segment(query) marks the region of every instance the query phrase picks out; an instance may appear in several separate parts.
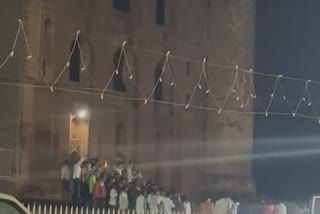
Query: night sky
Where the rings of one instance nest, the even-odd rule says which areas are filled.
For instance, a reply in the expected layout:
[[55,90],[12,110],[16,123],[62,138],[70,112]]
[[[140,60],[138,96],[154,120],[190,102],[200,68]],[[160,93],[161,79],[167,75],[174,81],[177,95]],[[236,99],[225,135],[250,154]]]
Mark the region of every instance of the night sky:
[[[254,154],[259,157],[259,154],[264,154],[264,158],[257,158],[253,159],[253,175],[256,181],[258,192],[270,194],[273,198],[294,199],[306,199],[311,194],[320,192],[320,144],[320,125],[317,120],[288,116],[268,116],[260,115],[255,117],[254,132]],[[271,74],[290,76],[305,79],[310,79],[320,81],[320,0],[257,0],[256,7],[256,56],[255,63],[256,71]],[[264,111],[259,102],[267,105],[274,86],[274,79],[257,75],[256,80],[256,88],[259,101],[255,101],[255,111]],[[296,81],[280,80],[287,98],[293,106],[296,106],[302,96],[305,83]],[[286,112],[291,112],[278,89],[274,101],[269,111]],[[310,88],[313,103],[320,100],[320,86],[312,84]],[[311,108],[304,103],[299,112],[312,116],[316,116]],[[271,155],[265,157],[266,153]],[[320,112],[319,105],[317,111]]]

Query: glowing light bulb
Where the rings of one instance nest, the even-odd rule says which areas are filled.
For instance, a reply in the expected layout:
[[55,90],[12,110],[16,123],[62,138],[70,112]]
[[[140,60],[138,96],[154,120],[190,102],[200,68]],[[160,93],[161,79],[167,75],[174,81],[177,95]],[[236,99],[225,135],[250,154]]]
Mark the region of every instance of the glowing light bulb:
[[162,82],[162,77],[161,78],[160,76],[159,81]]
[[116,75],[120,74],[119,73],[118,69],[115,70]]
[[104,98],[104,93],[101,93],[100,97],[102,101]]
[[274,96],[273,92],[270,96],[272,99]]
[[84,66],[82,69],[81,67],[81,71],[85,71],[86,69]]
[[10,54],[10,57],[13,57],[14,56],[14,52],[13,50]]
[[220,108],[218,112],[218,114],[221,114],[222,113],[222,109]]
[[66,67],[69,67],[70,66],[70,62],[67,62]]
[[129,79],[132,80],[133,79],[133,75],[130,75]]
[[296,117],[296,113],[292,113],[294,114],[291,116]]
[[238,95],[236,99],[238,102],[240,99],[240,97]]
[[171,81],[170,86],[174,86],[175,84],[176,83],[172,82]]
[[206,93],[207,95],[210,91],[211,90],[206,90],[205,94]]
[[199,83],[198,87],[201,91],[202,88],[201,85]]
[[54,91],[53,86],[50,86],[51,93],[52,92]]
[[267,113],[266,111],[265,116],[268,117],[268,112]]
[[313,104],[310,102],[309,101],[308,106],[311,106]]
[[306,98],[304,97],[301,99],[304,101],[306,101]]
[[188,109],[189,108],[189,104],[188,103],[185,107],[185,109]]
[[283,99],[286,100],[286,96],[284,96]]
[[144,104],[147,104],[148,100],[149,99],[145,99],[144,102]]
[[243,104],[239,107],[242,108],[244,107],[244,104]]
[[32,57],[32,55],[30,55],[26,57],[28,58],[26,59],[31,59]]

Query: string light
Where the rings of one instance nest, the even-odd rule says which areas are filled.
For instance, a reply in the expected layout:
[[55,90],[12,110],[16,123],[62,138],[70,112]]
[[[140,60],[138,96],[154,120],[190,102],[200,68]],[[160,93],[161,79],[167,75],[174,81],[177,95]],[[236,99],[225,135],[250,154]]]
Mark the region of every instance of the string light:
[[[320,84],[319,82],[309,80],[307,81],[290,77],[284,77],[281,75],[276,76],[275,86],[273,92],[270,96],[271,98],[267,108],[264,114],[267,116],[270,114],[280,114],[273,112],[269,112],[269,109],[272,104],[278,85],[281,92],[283,100],[286,102],[290,109],[292,117],[300,116],[312,119],[316,117],[307,117],[309,116],[297,113],[302,102],[307,102],[307,106],[311,106],[319,122],[320,120],[319,115],[312,101],[308,83]],[[280,78],[296,81],[306,81],[306,86],[302,97],[295,109],[293,109],[288,99],[282,86]],[[208,108],[204,108],[199,106],[191,105],[192,97],[189,101],[189,104],[183,106],[187,108],[191,107],[216,111],[220,114],[224,111],[226,112],[235,113],[236,111],[225,109],[225,104],[228,100],[230,95],[229,93],[221,107],[216,101],[215,96],[210,89],[210,86],[205,68],[205,60],[203,60],[202,70],[199,76],[199,83],[196,84],[194,88],[200,90],[204,87],[200,84],[203,76],[206,84],[205,94],[210,94],[213,99],[214,99],[218,109]],[[235,69],[236,75],[232,87],[231,92],[237,93],[237,101],[240,101],[239,90],[239,71],[245,72],[249,72],[250,82],[249,86],[250,88],[250,96],[253,100],[257,98],[254,88],[253,78],[252,73],[266,76],[275,77],[272,75],[255,72],[251,69],[249,70],[239,69],[238,64]],[[24,30],[22,21],[18,19],[19,23],[15,41],[8,56],[0,66],[1,68],[7,63],[8,59],[15,56],[15,52],[14,52],[21,29],[24,34],[25,41],[28,47],[28,52],[27,59],[33,59],[33,56],[30,50]],[[70,57],[74,49],[73,49],[69,55],[69,59],[60,73],[52,84],[48,86],[53,93],[55,89],[60,89],[55,86],[61,76],[65,71],[67,67],[70,67]],[[128,78],[134,80],[134,76],[131,70],[125,51],[126,40],[122,45],[118,63],[119,64],[123,54],[130,74]],[[174,81],[173,76],[168,60],[168,52],[166,58],[167,63],[165,64],[164,68],[168,67],[168,70],[172,80],[169,86],[174,86],[180,95],[183,93],[179,90]],[[114,76],[119,74],[119,66],[117,68],[112,74],[105,87],[99,93],[101,99],[103,99],[106,90]],[[245,84],[243,79],[241,98],[242,102],[240,106],[242,109],[245,105],[244,92]],[[210,63],[207,65],[231,69],[231,67]],[[82,67],[80,71],[87,71],[94,85],[95,83],[86,67]],[[75,42],[80,46],[78,38],[80,31],[78,31]],[[149,101],[154,102],[148,98],[143,98],[145,105]],[[261,114],[258,112],[243,112],[241,113],[254,114]],[[185,58],[176,56],[171,56],[178,59],[185,60]],[[129,46],[134,49],[142,49],[140,48]],[[163,81],[161,74],[159,81]],[[180,104],[173,103],[171,104],[179,106]],[[96,90],[100,90],[95,84]],[[289,113],[285,113],[282,115],[286,115]],[[82,61],[84,61],[82,56]],[[195,62],[199,61],[193,60]]]
[[197,83],[193,89],[193,91],[187,104],[185,108],[187,109],[191,103],[197,89],[197,88],[201,89],[201,85],[200,84],[202,79],[203,73],[205,69],[206,58],[204,58],[203,61],[200,74],[198,79]]

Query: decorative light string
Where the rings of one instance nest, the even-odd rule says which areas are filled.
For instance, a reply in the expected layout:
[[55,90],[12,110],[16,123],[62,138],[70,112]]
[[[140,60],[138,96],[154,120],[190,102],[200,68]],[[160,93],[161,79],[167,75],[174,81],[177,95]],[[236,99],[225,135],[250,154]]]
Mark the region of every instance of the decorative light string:
[[[46,84],[41,86],[32,84],[27,85],[29,87],[49,88],[51,91],[58,90],[75,93],[81,93],[98,96],[102,99],[106,96],[115,98],[126,99],[138,101],[143,101],[146,105],[149,101],[157,103],[168,104],[176,106],[183,106],[187,109],[190,107],[206,110],[215,111],[219,114],[223,112],[247,114],[265,114],[266,117],[271,114],[276,115],[291,115],[294,117],[299,116],[312,119],[316,119],[320,122],[320,117],[315,105],[313,104],[309,88],[310,83],[320,85],[320,82],[308,80],[304,80],[290,77],[278,76],[256,72],[251,69],[250,70],[242,69],[237,65],[235,67],[216,64],[206,62],[206,57],[201,61],[201,71],[199,74],[198,80],[193,87],[192,93],[187,103],[178,103],[163,101],[156,101],[151,99],[159,83],[163,81],[164,75],[167,69],[171,78],[169,86],[174,86],[178,94],[184,98],[183,94],[177,85],[169,61],[169,57],[181,60],[187,60],[198,64],[200,60],[194,60],[183,57],[171,55],[169,50],[166,54],[159,52],[133,46],[129,46],[125,40],[122,44],[117,67],[112,73],[105,86],[101,89],[97,85],[85,64],[83,54],[79,40],[80,31],[78,30],[70,53],[67,61],[62,70],[50,85],[42,71],[40,73],[42,74]],[[144,92],[140,87],[132,71],[125,48],[137,50],[160,55],[165,55],[165,61],[162,67],[161,73],[149,96],[145,96]],[[261,75],[271,77],[275,77],[274,87],[268,104],[264,112],[255,112],[235,111],[225,108],[226,104],[230,99],[233,92],[236,96],[236,101],[241,101],[240,106],[241,109],[253,99],[258,99],[254,87],[253,74]],[[70,66],[70,62],[72,55],[78,45],[82,64],[85,66],[80,69],[87,72],[96,92],[89,92],[93,88],[77,90],[68,88],[62,88],[56,86],[62,75]],[[234,78],[231,87],[221,105],[219,105],[216,96],[208,78],[208,74],[206,70],[206,66],[213,66],[219,68],[223,68],[235,72]],[[107,90],[115,75],[119,75],[119,70],[121,63],[124,57],[125,64],[130,79],[138,90],[141,97],[132,98],[107,94]],[[286,96],[286,94],[280,79],[285,79],[294,81],[305,82],[305,86],[302,97],[296,107],[293,107]],[[1,70],[11,57],[14,57],[14,53],[20,33],[23,31],[24,41],[28,50],[28,54],[27,59],[34,59],[22,21],[18,19],[19,23],[12,47],[9,54],[0,65]],[[202,82],[204,82],[206,87],[203,93],[210,95],[214,102],[216,108],[193,105],[192,102],[197,91],[202,91],[203,87]],[[289,113],[271,112],[269,110],[273,103],[278,86],[283,99],[291,111]],[[315,116],[306,115],[299,113],[299,109],[304,101],[310,105]],[[12,85],[20,87],[26,87],[26,85],[17,84],[0,82],[3,85]],[[249,97],[245,99],[245,89],[249,87]],[[242,72],[242,83],[240,83],[239,73]],[[247,81],[246,72],[249,76],[249,81]]]

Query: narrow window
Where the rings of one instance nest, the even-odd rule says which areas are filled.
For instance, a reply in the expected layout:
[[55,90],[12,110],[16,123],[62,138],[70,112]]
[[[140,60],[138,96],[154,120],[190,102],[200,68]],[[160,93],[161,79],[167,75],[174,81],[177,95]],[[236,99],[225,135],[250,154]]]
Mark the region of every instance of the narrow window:
[[156,0],[156,24],[159,25],[164,25],[165,23],[165,0]]
[[74,40],[71,46],[71,55],[69,65],[69,80],[76,82],[80,82],[80,48],[77,41]]
[[128,13],[130,12],[130,0],[113,0],[113,8],[123,12]]
[[[120,49],[114,54],[114,58],[113,62],[114,66],[114,70],[116,70],[118,67],[118,72],[117,73],[119,74],[115,74],[113,78],[113,90],[121,92],[126,92],[126,86],[123,82],[123,72],[124,60],[124,56],[119,56],[121,55],[121,51]],[[119,64],[119,68],[118,66],[118,62]]]

